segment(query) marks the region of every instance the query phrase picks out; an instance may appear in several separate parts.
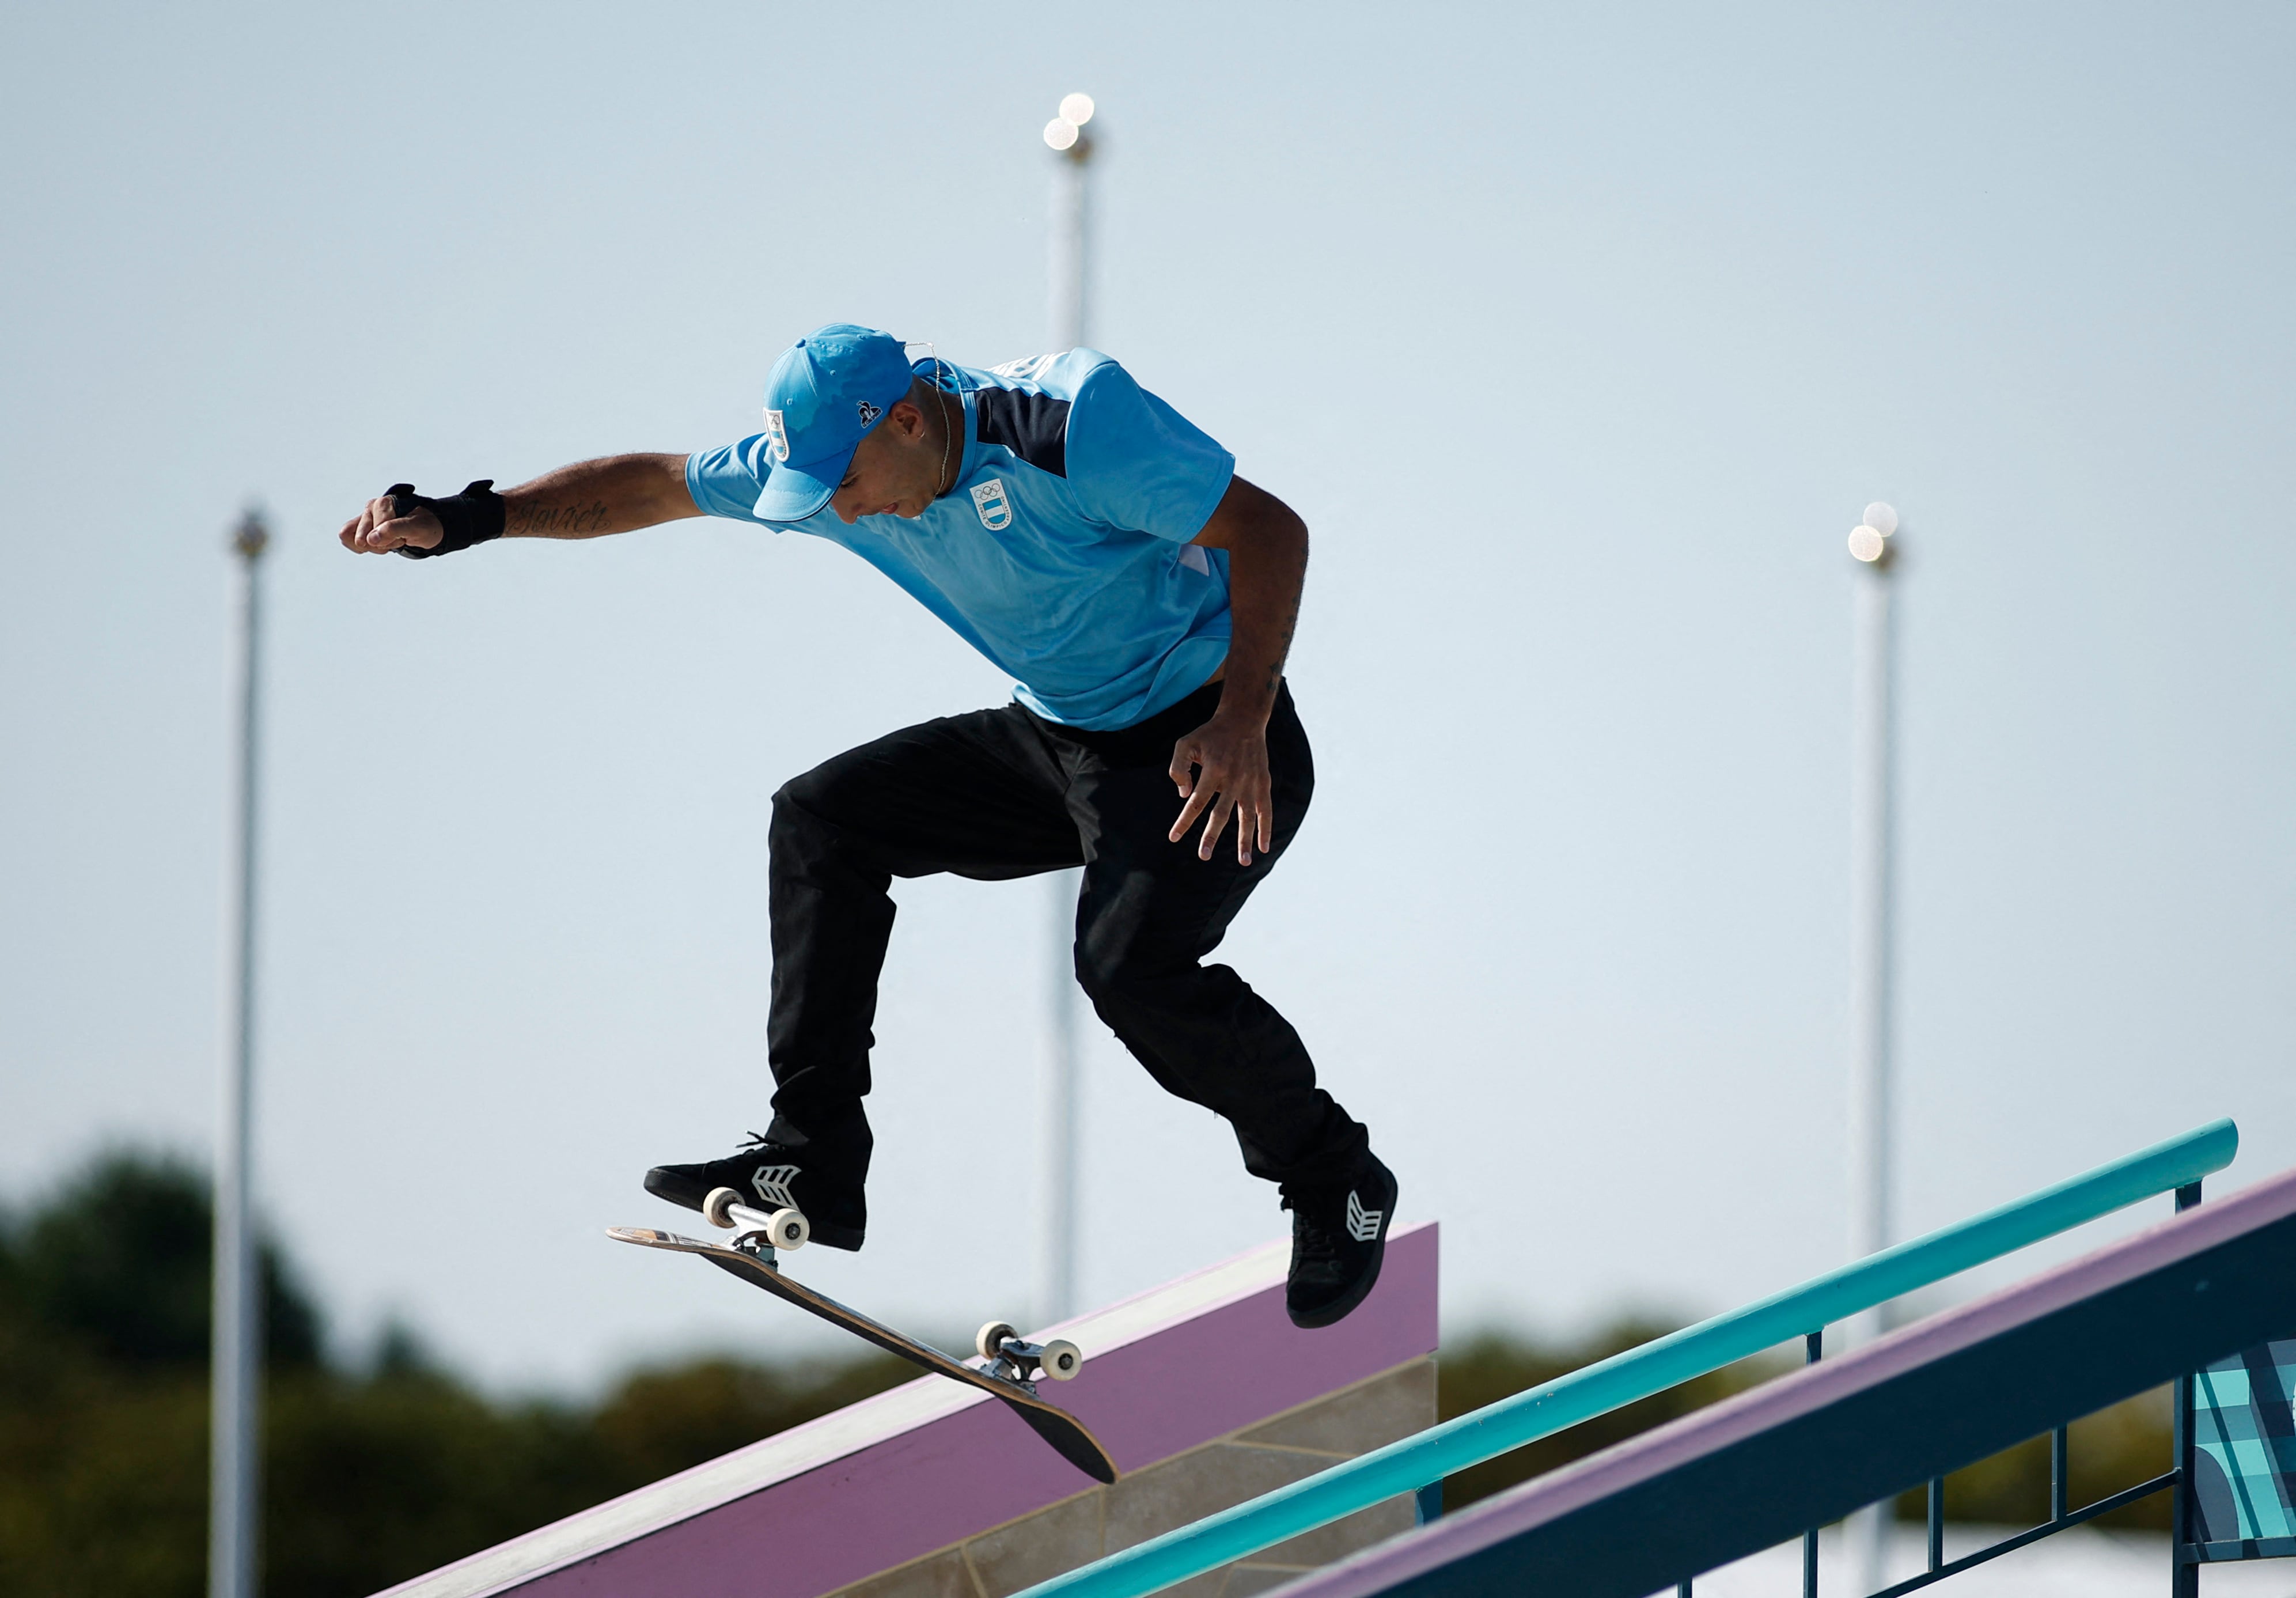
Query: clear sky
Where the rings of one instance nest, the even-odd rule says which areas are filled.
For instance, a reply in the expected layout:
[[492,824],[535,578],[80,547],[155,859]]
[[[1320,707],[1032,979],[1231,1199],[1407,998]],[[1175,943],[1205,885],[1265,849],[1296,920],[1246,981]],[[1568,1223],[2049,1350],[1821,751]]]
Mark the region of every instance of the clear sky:
[[[1837,1262],[1844,1228],[1851,522],[1875,498],[1903,513],[1903,1223],[1932,1225],[2223,1113],[2242,1121],[2246,1179],[2296,1162],[2296,539],[2292,539],[2296,14],[2284,6],[945,7],[502,5],[11,7],[0,25],[0,1192],[20,1202],[107,1138],[206,1149],[219,1059],[230,735],[228,525],[251,496],[275,520],[260,1072],[262,1192],[354,1340],[395,1313],[497,1382],[584,1382],[651,1351],[796,1347],[805,1333],[726,1281],[603,1240],[603,1226],[674,1217],[636,1186],[647,1165],[718,1155],[767,1117],[764,819],[781,780],[896,725],[1002,701],[1009,685],[895,588],[827,544],[715,521],[585,545],[517,544],[425,564],[347,555],[333,530],[396,478],[441,491],[615,450],[705,448],[748,432],[774,355],[815,324],[855,319],[987,365],[1046,345],[1046,118],[1073,88],[1102,104],[1095,339],[1308,517],[1316,549],[1292,677],[1319,762],[1315,812],[1223,952],[1291,1015],[1402,1178],[1405,1215],[1442,1218],[1451,1318],[1566,1330],[1620,1307],[1716,1309]],[[906,884],[878,1026],[878,1166],[867,1252],[801,1256],[811,1279],[886,1316],[943,1329],[1027,1310],[1046,899],[1035,885]],[[1086,1099],[1085,1296],[1103,1300],[1280,1233],[1284,1220],[1205,1113],[1164,1099],[1095,1025]]]

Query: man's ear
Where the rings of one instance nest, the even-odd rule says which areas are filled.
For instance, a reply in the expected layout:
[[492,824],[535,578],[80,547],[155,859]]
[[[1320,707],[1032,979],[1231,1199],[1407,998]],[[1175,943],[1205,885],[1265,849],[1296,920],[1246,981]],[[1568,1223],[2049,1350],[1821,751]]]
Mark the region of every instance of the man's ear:
[[914,444],[923,436],[927,424],[922,410],[912,398],[905,397],[896,401],[889,410],[882,424],[895,429],[904,442]]

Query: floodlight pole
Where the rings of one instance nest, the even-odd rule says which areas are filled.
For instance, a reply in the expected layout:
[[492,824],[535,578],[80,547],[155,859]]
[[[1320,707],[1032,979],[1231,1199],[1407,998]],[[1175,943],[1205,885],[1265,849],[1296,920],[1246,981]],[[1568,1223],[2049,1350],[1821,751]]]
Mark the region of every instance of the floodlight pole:
[[1079,127],[1071,144],[1055,152],[1050,245],[1050,330],[1054,349],[1064,350],[1083,345],[1087,339],[1088,314],[1089,172],[1095,143],[1089,133]]
[[[1853,595],[1851,848],[1852,887],[1850,1016],[1851,1046],[1848,1140],[1849,1242],[1852,1258],[1876,1254],[1890,1245],[1893,1150],[1891,1043],[1895,930],[1893,799],[1895,769],[1893,570],[1898,553],[1895,511],[1877,503],[1852,535]],[[1883,1586],[1890,1504],[1887,1500],[1853,1513],[1845,1528],[1855,1592],[1871,1593]],[[1880,1308],[1860,1315],[1845,1329],[1852,1344],[1872,1340],[1887,1329]]]
[[240,558],[241,688],[238,788],[239,812],[233,885],[233,969],[228,1004],[231,1043],[224,1065],[214,1201],[209,1567],[209,1598],[254,1598],[258,1531],[261,1307],[251,1221],[251,1071],[253,1053],[261,616],[259,564],[270,537],[260,513],[250,507],[234,533],[232,546]]
[[[1051,875],[1048,910],[1048,993],[1036,1314],[1041,1325],[1064,1320],[1076,1312],[1079,1043],[1079,997],[1071,953],[1082,873],[1070,868]],[[1065,147],[1055,143],[1049,242],[1050,348],[1059,352],[1085,345],[1087,336],[1090,138],[1079,126],[1056,119],[1052,127],[1070,127],[1073,136]]]

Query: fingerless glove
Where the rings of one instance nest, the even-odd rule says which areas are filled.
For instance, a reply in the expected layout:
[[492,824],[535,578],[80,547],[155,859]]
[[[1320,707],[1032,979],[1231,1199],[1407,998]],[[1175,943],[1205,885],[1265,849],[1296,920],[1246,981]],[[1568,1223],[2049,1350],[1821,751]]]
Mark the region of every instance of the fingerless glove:
[[396,484],[387,490],[397,514],[406,515],[414,508],[428,508],[440,522],[444,536],[436,548],[424,549],[403,545],[397,553],[407,557],[420,559],[459,551],[503,536],[506,519],[505,501],[493,490],[493,479],[478,479],[452,497],[434,498],[416,494],[410,483]]

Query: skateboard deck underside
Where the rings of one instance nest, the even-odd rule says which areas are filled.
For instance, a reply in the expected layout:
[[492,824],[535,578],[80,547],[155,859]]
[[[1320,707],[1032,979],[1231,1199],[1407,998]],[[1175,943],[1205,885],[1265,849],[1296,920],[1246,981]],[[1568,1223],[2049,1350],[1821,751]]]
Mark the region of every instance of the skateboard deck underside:
[[789,1278],[751,1255],[721,1245],[652,1228],[614,1227],[608,1233],[617,1241],[700,1256],[730,1274],[927,1371],[990,1394],[1016,1414],[1070,1463],[1102,1484],[1112,1483],[1119,1474],[1111,1456],[1083,1423],[1069,1413],[1013,1384],[986,1373]]

